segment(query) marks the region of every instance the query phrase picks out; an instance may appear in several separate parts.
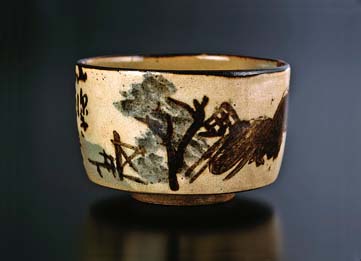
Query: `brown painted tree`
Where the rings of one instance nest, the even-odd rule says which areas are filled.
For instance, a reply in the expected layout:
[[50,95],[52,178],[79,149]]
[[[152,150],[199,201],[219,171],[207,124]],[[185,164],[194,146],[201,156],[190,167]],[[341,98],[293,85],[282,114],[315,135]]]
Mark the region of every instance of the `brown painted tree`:
[[[164,180],[163,173],[167,172],[167,180],[172,190],[178,190],[179,186],[177,176],[186,165],[186,160],[198,159],[209,147],[203,138],[197,135],[198,130],[202,127],[205,119],[205,114],[204,109],[208,102],[208,98],[204,96],[201,101],[193,100],[193,107],[183,102],[174,99],[170,97],[176,90],[175,85],[162,76],[150,74],[145,74],[143,82],[136,84],[132,84],[130,91],[121,93],[124,99],[114,104],[124,115],[133,117],[139,121],[147,125],[150,131],[137,139],[138,146],[145,147],[146,155],[136,159],[137,168],[140,175],[146,176],[151,182]],[[166,147],[167,161],[166,167],[162,166],[162,158],[156,153],[160,144]]]

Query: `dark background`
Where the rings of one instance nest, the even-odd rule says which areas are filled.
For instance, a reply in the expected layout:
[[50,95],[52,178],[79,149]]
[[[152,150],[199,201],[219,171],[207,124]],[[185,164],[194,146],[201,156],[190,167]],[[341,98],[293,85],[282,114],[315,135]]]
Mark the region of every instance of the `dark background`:
[[[161,260],[153,257],[155,253],[165,253],[164,260],[200,259],[249,260],[361,260],[361,64],[361,1],[354,0],[224,1],[69,1],[33,0],[1,5],[1,99],[2,112],[1,131],[3,149],[1,153],[2,238],[0,260],[91,260],[153,260]],[[184,209],[150,206],[133,202],[124,193],[100,187],[88,181],[82,166],[75,122],[74,81],[74,65],[77,59],[92,56],[112,54],[191,53],[189,52],[239,54],[283,59],[291,64],[292,72],[287,145],[280,176],[276,183],[263,189],[238,194],[237,200],[227,205],[202,208]],[[279,255],[271,257],[259,250],[273,244],[266,240],[256,240],[244,251],[245,240],[236,236],[258,227],[262,239],[263,228],[254,220],[270,220],[277,220],[277,227],[273,227],[279,247]],[[209,239],[222,242],[222,248],[198,248],[197,256],[183,245],[185,240],[191,242],[196,235],[202,243]],[[145,247],[149,229],[156,235],[164,236],[164,241],[155,241],[153,247]],[[134,238],[135,233],[138,237],[138,248],[124,249],[128,239]],[[235,237],[224,242],[223,236],[234,229]],[[96,231],[94,238],[89,239],[89,225]],[[177,229],[177,224],[182,224],[182,230]],[[113,252],[103,246],[112,246]]]

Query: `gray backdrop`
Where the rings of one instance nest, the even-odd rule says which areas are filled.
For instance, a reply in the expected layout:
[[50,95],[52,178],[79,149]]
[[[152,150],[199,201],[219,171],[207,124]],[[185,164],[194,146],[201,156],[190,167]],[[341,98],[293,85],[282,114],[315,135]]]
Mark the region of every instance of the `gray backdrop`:
[[[5,237],[2,245],[11,259],[22,258],[54,260],[78,260],[84,252],[83,226],[91,207],[96,202],[121,193],[94,185],[87,178],[82,166],[75,122],[74,81],[74,65],[77,59],[91,56],[113,54],[192,53],[205,52],[248,55],[283,59],[291,64],[292,72],[287,145],[280,177],[275,184],[263,189],[242,193],[237,197],[264,202],[279,222],[281,257],[285,260],[361,260],[361,136],[361,1],[347,0],[213,1],[94,1],[46,1],[36,0],[4,5],[1,27],[2,50],[1,69],[1,103],[6,112],[2,122],[2,133],[5,149],[2,153],[2,195],[9,199],[4,205],[3,217],[5,221],[16,222],[15,226],[4,225]],[[233,260],[247,260],[242,254],[223,251],[220,255]],[[100,260],[114,257],[103,251],[99,256]],[[169,260],[182,259],[175,253]],[[218,212],[210,217],[215,219],[223,213]]]

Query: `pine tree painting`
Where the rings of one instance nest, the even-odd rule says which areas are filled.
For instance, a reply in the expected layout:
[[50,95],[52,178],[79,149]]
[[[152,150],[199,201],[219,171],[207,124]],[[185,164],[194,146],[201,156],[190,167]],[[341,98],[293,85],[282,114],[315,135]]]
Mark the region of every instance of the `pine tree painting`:
[[198,135],[197,133],[204,123],[205,117],[205,113],[204,109],[208,102],[208,98],[205,96],[199,101],[194,98],[192,106],[170,97],[176,92],[176,86],[171,82],[162,76],[146,73],[142,82],[131,85],[129,90],[121,93],[123,99],[114,103],[114,105],[123,115],[131,117],[146,125],[149,129],[141,136],[136,138],[136,142],[139,147],[144,148],[145,153],[135,158],[133,162],[137,169],[140,176],[151,183],[168,182],[170,188],[174,191],[179,190],[179,185],[177,176],[184,172],[192,163],[202,157],[209,147],[204,138]]

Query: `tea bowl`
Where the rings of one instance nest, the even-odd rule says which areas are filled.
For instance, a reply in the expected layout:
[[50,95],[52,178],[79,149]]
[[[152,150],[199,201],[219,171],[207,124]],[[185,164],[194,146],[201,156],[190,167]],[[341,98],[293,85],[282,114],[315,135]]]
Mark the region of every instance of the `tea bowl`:
[[76,63],[76,102],[77,124],[84,167],[90,180],[97,184],[107,187],[130,192],[135,199],[145,202],[168,205],[203,205],[228,201],[234,197],[236,192],[256,189],[273,183],[277,178],[281,165],[285,145],[287,104],[290,74],[290,67],[286,62],[279,60],[229,55],[194,54],[188,55],[138,56],[107,56],[82,59]]

